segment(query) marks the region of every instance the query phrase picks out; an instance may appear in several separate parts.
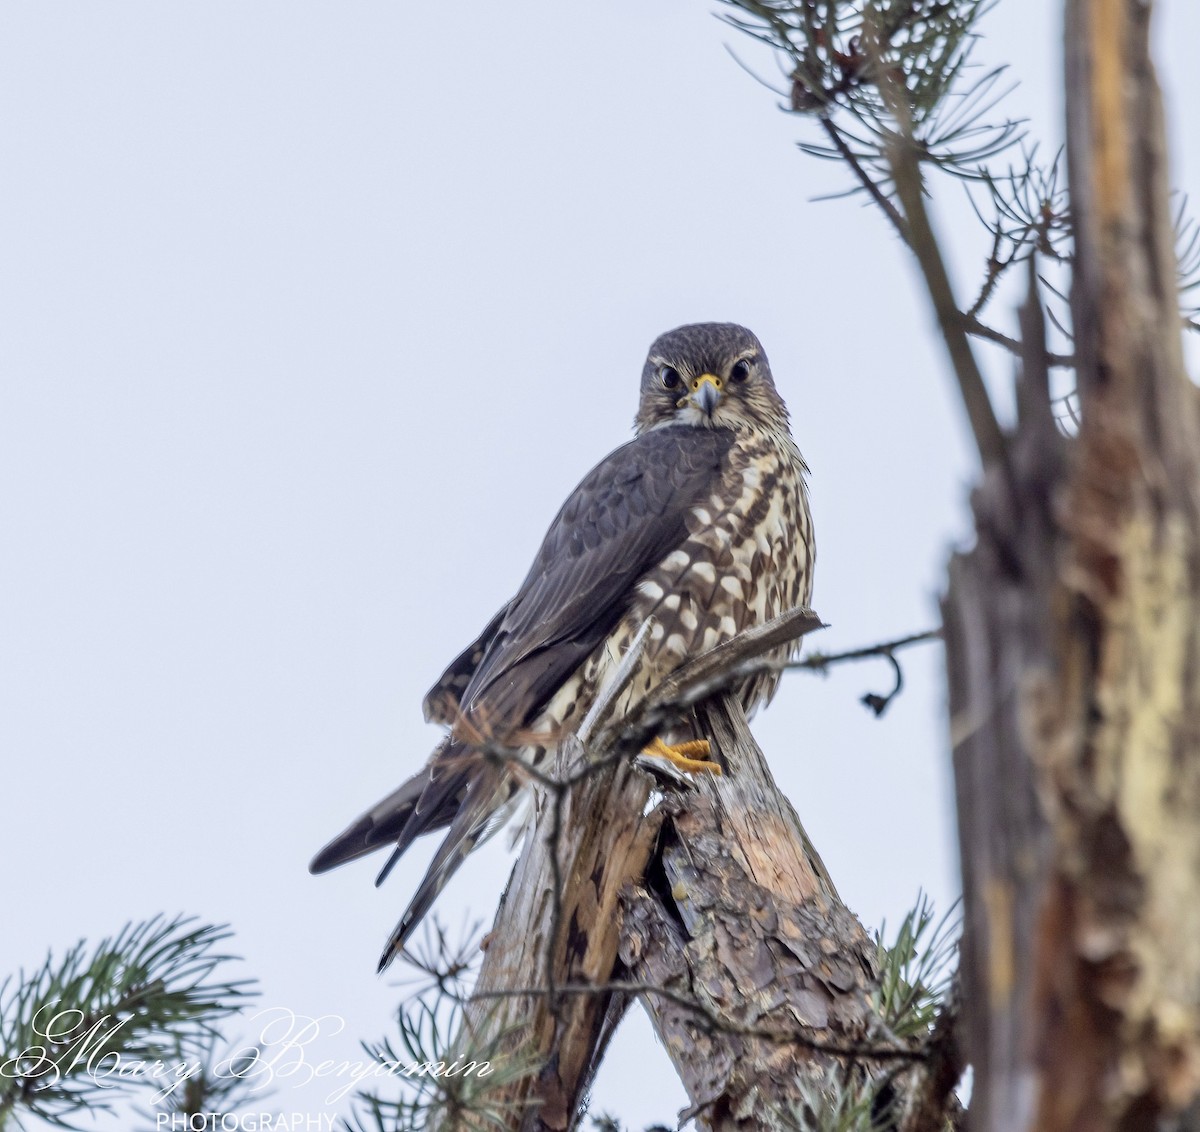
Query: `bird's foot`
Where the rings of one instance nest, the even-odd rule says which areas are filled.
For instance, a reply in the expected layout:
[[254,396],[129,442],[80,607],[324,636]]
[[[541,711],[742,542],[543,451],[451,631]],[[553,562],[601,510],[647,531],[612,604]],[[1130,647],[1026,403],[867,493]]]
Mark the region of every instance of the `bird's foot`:
[[688,741],[670,746],[657,737],[643,750],[642,755],[663,758],[682,770],[692,774],[709,773],[719,775],[723,773],[720,764],[709,758],[711,747],[709,741],[705,739]]

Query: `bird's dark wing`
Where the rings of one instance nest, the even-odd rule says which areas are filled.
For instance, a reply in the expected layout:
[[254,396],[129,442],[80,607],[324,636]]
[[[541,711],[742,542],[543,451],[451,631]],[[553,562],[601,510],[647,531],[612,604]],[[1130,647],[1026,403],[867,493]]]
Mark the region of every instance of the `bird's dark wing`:
[[607,637],[632,602],[635,583],[687,537],[687,513],[713,490],[734,437],[730,430],[671,426],[648,431],[612,453],[583,479],[555,518],[529,573],[515,598],[511,601],[460,699],[464,714],[486,732],[513,730],[528,724],[570,674]]
[[[670,426],[647,432],[610,455],[583,479],[556,517],[518,594],[489,624],[480,637],[453,662],[425,699],[427,717],[450,723],[462,712],[483,731],[494,721],[503,733],[526,725],[573,672],[610,633],[633,600],[636,582],[686,539],[688,512],[714,488],[734,437],[728,430]],[[449,826],[449,830],[384,952],[381,968],[395,955],[461,861],[495,824],[495,814],[516,788],[499,767],[478,759],[463,743],[447,737],[423,770],[349,826],[317,855],[309,868],[318,873],[390,844],[394,849],[380,876],[381,881],[416,836]]]
[[427,694],[423,702],[424,715],[427,722],[452,724],[458,716],[461,697],[471,680],[490,643],[495,636],[510,606],[505,605],[493,618],[478,638],[461,653],[449,666]]

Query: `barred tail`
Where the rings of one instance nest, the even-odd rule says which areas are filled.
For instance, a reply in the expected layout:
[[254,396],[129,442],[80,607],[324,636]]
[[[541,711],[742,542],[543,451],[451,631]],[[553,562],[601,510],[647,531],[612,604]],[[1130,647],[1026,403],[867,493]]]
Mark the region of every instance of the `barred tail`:
[[448,826],[455,816],[460,798],[465,789],[462,748],[447,737],[437,748],[424,768],[398,788],[360,816],[316,854],[309,866],[310,873],[320,874],[393,843],[406,848],[418,835]]
[[378,968],[381,972],[401,949],[452,875],[475,846],[496,830],[508,811],[507,804],[516,792],[516,785],[503,770],[473,757],[469,748],[446,737],[425,768],[355,820],[316,854],[308,869],[317,875],[391,845],[391,852],[375,881],[381,884],[417,836],[449,827],[448,833],[425,874],[409,906],[389,940]]
[[477,766],[447,834],[429,866],[417,890],[382,952],[378,967],[381,973],[402,949],[447,883],[473,849],[499,828],[508,816],[517,787],[516,783],[500,769],[492,766]]

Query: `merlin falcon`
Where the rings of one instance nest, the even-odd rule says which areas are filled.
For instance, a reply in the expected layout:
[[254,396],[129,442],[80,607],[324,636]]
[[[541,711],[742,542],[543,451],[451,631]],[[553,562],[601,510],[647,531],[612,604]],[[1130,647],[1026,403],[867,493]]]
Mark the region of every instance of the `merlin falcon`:
[[[517,747],[534,766],[552,758],[556,743],[578,727],[646,625],[634,676],[617,705],[627,712],[684,662],[747,629],[810,602],[815,550],[805,483],[807,468],[789,430],[788,415],[758,338],[739,325],[708,323],[678,327],[654,341],[643,369],[634,439],[611,453],[585,477],[558,512],[520,589],[440,678],[423,702],[426,719],[447,726],[446,735],[423,769],[363,815],[316,855],[309,868],[316,874],[390,845],[393,851],[378,879],[379,884],[418,835],[446,829],[445,837],[384,951],[380,970],[399,952],[446,882],[472,849],[505,822],[521,787],[504,763],[472,756],[483,740]],[[696,772],[712,767],[704,740],[669,746],[659,739],[646,750]],[[780,676],[775,669],[749,677],[737,691],[748,712],[771,697]]]

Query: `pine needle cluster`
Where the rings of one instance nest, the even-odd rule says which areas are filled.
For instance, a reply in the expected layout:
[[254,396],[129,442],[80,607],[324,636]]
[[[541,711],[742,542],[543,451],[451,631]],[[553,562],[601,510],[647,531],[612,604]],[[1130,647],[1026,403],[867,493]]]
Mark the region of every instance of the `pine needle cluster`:
[[[78,1116],[110,1111],[137,1089],[162,1086],[162,1077],[151,1073],[153,1065],[200,1061],[217,1033],[218,1022],[241,1009],[257,993],[252,980],[223,978],[224,968],[236,958],[220,949],[232,934],[226,925],[205,925],[192,918],[159,916],[125,928],[90,949],[82,939],[57,959],[52,952],[30,976],[23,971],[0,984],[0,1130],[7,1129],[24,1116],[36,1116],[60,1128],[75,1128]],[[122,1068],[137,1070],[121,1076]]]

